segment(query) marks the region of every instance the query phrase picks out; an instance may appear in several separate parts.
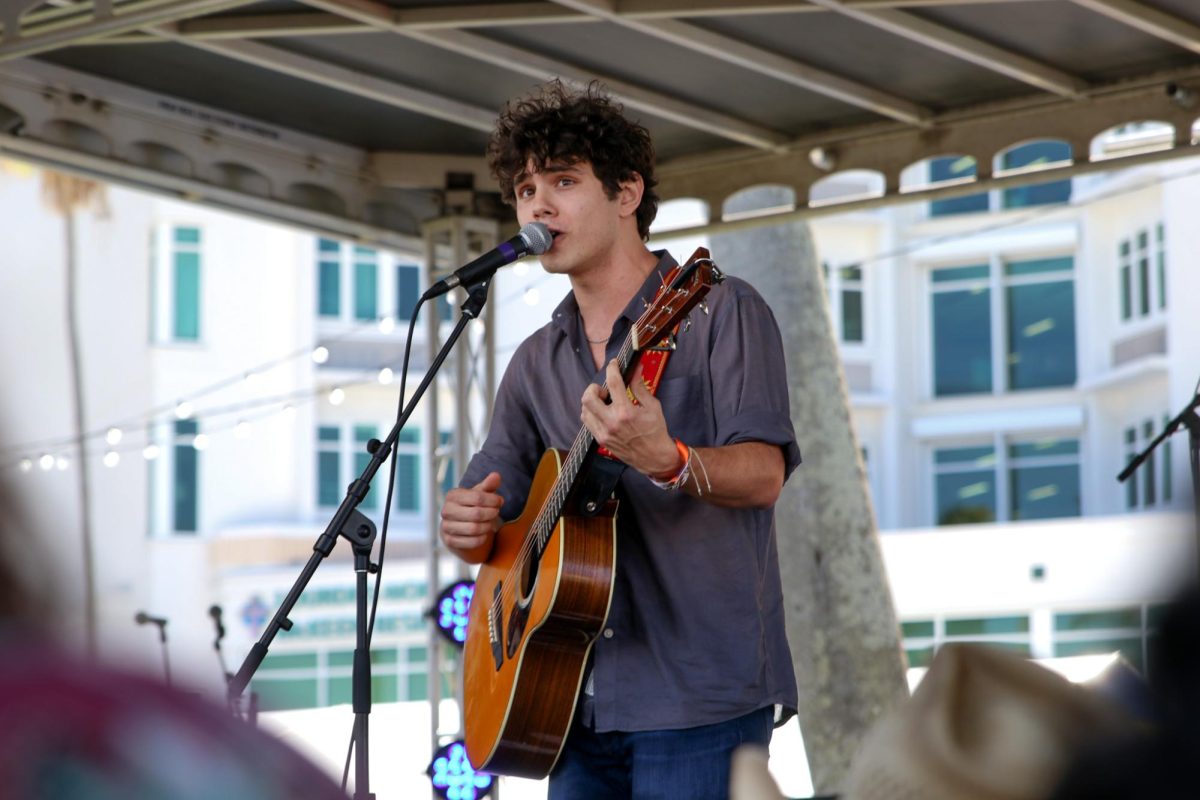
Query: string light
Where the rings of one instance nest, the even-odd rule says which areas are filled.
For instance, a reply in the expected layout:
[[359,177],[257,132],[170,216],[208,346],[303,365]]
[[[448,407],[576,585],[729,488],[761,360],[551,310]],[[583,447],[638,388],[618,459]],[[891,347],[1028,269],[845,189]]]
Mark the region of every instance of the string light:
[[327,347],[323,346],[319,346],[312,350],[311,357],[312,361],[318,365],[326,363],[329,358],[329,351]]
[[110,468],[116,467],[120,461],[120,455],[117,451],[110,450],[103,455],[103,462],[104,466]]
[[244,440],[250,438],[252,431],[252,427],[251,423],[245,420],[239,420],[236,424],[234,429],[235,437]]
[[528,264],[524,261],[518,261],[513,267],[513,271],[516,276],[523,276],[527,274],[529,270]]
[[530,287],[524,292],[523,299],[526,304],[530,306],[536,306],[540,301],[540,291],[535,287]]
[[119,444],[123,437],[123,433],[121,429],[117,427],[111,427],[106,431],[105,440],[111,446],[115,446]]
[[208,447],[210,442],[208,434],[200,433],[193,436],[192,445],[195,450],[200,451],[206,450]]
[[394,378],[394,373],[392,369],[388,367],[383,367],[379,372],[377,378],[379,383],[383,385],[388,385],[392,383]]
[[65,471],[70,466],[70,459],[65,455],[59,455],[54,461],[55,467],[60,471]]
[[155,444],[150,444],[143,448],[142,453],[144,459],[148,461],[153,461],[159,456],[160,450],[159,446]]
[[43,454],[39,459],[39,467],[44,471],[48,471],[54,467],[55,463],[54,457],[50,454]]
[[379,331],[384,334],[391,333],[395,327],[395,319],[391,316],[384,316],[379,319],[378,326]]
[[23,472],[29,472],[32,470],[33,464],[32,460],[29,458],[22,458],[20,462],[20,470]]
[[345,391],[340,387],[334,387],[330,392],[328,396],[328,402],[335,407],[341,405],[345,398]]
[[245,372],[244,380],[247,391],[254,393],[261,389],[263,382],[263,377],[261,373],[254,371]]
[[191,402],[186,400],[182,400],[175,407],[175,416],[180,420],[186,420],[191,418],[194,413],[194,408]]
[[286,422],[292,422],[295,418],[297,414],[297,410],[295,406],[291,404],[287,404],[281,409],[281,413]]

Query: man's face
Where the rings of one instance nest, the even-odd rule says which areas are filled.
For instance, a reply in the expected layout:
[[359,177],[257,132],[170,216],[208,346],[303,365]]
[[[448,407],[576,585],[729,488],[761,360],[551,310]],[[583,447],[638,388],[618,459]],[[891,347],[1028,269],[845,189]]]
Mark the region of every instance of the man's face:
[[542,171],[535,171],[533,163],[528,164],[525,172],[513,182],[518,220],[522,226],[532,221],[543,222],[555,236],[552,248],[539,258],[547,271],[560,274],[577,275],[603,265],[620,235],[623,216],[621,197],[609,198],[601,181],[595,174],[590,162],[583,161],[571,164],[548,164]]

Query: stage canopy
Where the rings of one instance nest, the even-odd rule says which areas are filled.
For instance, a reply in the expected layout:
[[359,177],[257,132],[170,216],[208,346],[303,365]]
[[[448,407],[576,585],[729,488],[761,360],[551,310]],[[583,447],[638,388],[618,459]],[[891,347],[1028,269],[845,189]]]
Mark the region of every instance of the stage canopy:
[[[1023,142],[1052,139],[1069,145],[1070,160],[1032,164],[1040,180],[1133,162],[1192,154],[1200,103],[1200,5],[1193,0],[573,0],[463,2],[426,0],[93,0],[0,0],[0,151],[89,174],[372,242],[412,247],[423,221],[450,212],[496,213],[495,188],[480,157],[492,119],[505,100],[552,76],[577,84],[598,78],[652,131],[659,149],[663,196],[702,198],[719,220],[722,201],[737,190],[765,182],[794,188],[800,212],[892,202],[901,197],[940,196],[1029,180],[1030,164],[1008,165],[1003,153]],[[976,174],[930,188],[904,168],[937,156],[973,157]],[[1164,122],[1122,150],[1101,152],[1094,139],[1117,125]],[[845,196],[853,186],[870,196]]]

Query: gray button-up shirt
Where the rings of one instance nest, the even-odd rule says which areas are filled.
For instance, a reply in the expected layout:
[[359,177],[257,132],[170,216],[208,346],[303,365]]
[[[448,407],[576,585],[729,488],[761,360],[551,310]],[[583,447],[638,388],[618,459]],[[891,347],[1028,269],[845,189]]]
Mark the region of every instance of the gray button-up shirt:
[[[607,630],[595,643],[593,661],[595,729],[602,732],[686,728],[724,721],[776,703],[790,716],[797,704],[795,679],[785,631],[773,509],[725,509],[680,492],[664,492],[638,472],[627,468],[619,484],[617,571]],[[799,464],[800,456],[790,419],[783,350],[775,319],[762,297],[746,282],[731,277],[708,293],[709,315],[693,310],[691,327],[678,336],[678,348],[668,360],[657,394],[671,435],[692,446],[709,447],[752,441],[776,444],[783,449],[787,475]],[[464,473],[461,485],[472,486],[493,470],[502,475],[503,518],[514,519],[524,507],[538,460],[547,447],[569,448],[580,428],[580,400],[588,383],[603,383],[603,370],[595,370],[573,294],[569,294],[555,311],[551,322],[530,336],[515,352],[498,389],[489,436]],[[663,251],[659,263],[614,325],[606,358],[614,359],[628,331],[675,262]]]

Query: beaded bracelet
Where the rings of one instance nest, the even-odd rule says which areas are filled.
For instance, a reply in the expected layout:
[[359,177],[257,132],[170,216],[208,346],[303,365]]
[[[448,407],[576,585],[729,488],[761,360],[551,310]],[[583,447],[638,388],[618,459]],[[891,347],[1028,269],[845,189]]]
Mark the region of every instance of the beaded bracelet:
[[663,480],[647,475],[650,481],[657,487],[666,491],[676,490],[683,486],[690,474],[690,469],[692,453],[691,449],[676,437],[675,444],[683,464],[674,476],[667,480]]

